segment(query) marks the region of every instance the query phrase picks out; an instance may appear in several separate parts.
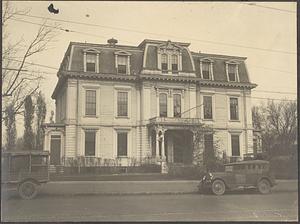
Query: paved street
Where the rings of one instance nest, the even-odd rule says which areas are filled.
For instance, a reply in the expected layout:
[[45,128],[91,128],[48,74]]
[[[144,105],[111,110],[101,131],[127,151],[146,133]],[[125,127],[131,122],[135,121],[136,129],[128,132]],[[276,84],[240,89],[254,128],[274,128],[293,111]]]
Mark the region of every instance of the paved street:
[[222,196],[193,194],[131,195],[113,195],[55,196],[41,195],[34,200],[27,201],[14,197],[2,201],[2,220],[5,221],[148,221],[157,221],[161,220],[180,221],[203,221],[224,220],[228,221],[232,220],[236,221],[247,220],[256,221],[261,220],[284,221],[294,221],[298,219],[298,193],[294,191],[292,192],[284,192],[280,191],[267,195],[261,195],[254,192],[243,192],[229,193]]

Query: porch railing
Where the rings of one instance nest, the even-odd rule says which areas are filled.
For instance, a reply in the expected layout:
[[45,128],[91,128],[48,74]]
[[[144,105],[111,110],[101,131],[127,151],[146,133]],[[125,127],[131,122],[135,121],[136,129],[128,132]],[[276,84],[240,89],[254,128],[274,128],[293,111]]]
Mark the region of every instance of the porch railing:
[[150,119],[150,124],[167,124],[171,125],[173,124],[180,125],[178,124],[185,125],[196,125],[201,123],[201,119],[199,118],[187,118],[169,117],[155,117]]

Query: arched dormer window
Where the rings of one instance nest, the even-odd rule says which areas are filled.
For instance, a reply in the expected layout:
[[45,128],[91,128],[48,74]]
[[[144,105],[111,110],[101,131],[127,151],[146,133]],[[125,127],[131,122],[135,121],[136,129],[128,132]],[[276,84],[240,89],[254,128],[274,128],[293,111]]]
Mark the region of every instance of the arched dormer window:
[[123,51],[116,51],[115,54],[115,66],[118,74],[130,75],[130,58],[131,54],[129,52]]
[[97,51],[99,50],[92,48],[87,49],[83,50],[84,56],[84,72],[94,72],[99,73],[99,57],[100,51]]
[[182,47],[170,41],[166,41],[168,42],[161,44],[157,46],[157,51],[158,69],[162,71],[163,74],[176,74],[181,71],[182,71]]
[[176,73],[174,74],[178,73],[178,56],[175,54],[174,53],[171,57],[171,64],[172,72],[173,74]]
[[234,60],[232,60],[225,62],[226,64],[226,70],[227,80],[230,82],[239,82],[239,78],[238,69],[239,62],[238,62]]
[[168,71],[168,55],[166,54],[162,54],[161,57],[161,65],[162,73],[167,73]]
[[200,59],[200,70],[201,78],[207,80],[213,80],[213,60],[212,60],[208,58],[202,58],[204,59]]

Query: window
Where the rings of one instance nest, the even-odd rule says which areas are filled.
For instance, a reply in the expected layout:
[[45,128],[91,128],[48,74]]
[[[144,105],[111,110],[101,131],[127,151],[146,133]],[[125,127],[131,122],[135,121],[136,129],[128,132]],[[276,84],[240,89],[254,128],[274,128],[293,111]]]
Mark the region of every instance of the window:
[[127,156],[127,132],[118,132],[117,135],[117,156]]
[[85,114],[88,116],[95,116],[96,114],[96,90],[86,90],[86,103]]
[[239,135],[231,135],[231,142],[232,152],[232,156],[240,156],[240,146],[239,139]]
[[181,117],[181,95],[179,94],[174,94],[173,97],[173,103],[174,117]]
[[228,64],[228,75],[229,81],[235,82],[237,81],[236,77],[237,79],[237,65],[235,64]]
[[208,80],[212,78],[210,78],[211,76],[211,63],[209,62],[202,62],[202,78],[204,79],[208,79]]
[[117,72],[121,74],[127,74],[127,56],[118,56],[118,65],[117,70],[118,70]]
[[238,98],[230,98],[230,120],[237,120],[239,119],[238,112]]
[[117,116],[121,116],[126,117],[128,116],[128,92],[118,92],[117,97]]
[[160,117],[167,117],[167,95],[168,94],[162,93],[160,94],[159,95],[159,111]]
[[171,59],[172,61],[172,73],[178,73],[178,56],[176,55],[172,55]]
[[212,119],[212,96],[203,96],[203,107],[204,119]]
[[168,58],[166,54],[162,54],[161,59],[161,68],[163,73],[166,73],[168,70]]
[[94,131],[86,131],[85,134],[85,156],[95,156],[95,140],[96,132]]
[[96,55],[94,54],[86,54],[86,71],[91,72],[96,72]]

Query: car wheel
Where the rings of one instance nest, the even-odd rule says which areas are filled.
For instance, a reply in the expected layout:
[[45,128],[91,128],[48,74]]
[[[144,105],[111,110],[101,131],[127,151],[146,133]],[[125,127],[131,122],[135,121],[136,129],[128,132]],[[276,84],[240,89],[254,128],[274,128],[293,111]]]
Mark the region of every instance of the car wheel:
[[225,183],[221,180],[215,180],[212,184],[212,192],[216,195],[223,195],[225,192],[226,188]]
[[261,194],[266,194],[270,193],[271,189],[271,187],[269,181],[265,179],[261,180],[260,180],[258,184],[258,189]]
[[22,199],[27,199],[25,200],[33,199],[37,194],[38,193],[37,184],[31,181],[26,181],[22,183],[21,183],[18,189],[19,194]]

